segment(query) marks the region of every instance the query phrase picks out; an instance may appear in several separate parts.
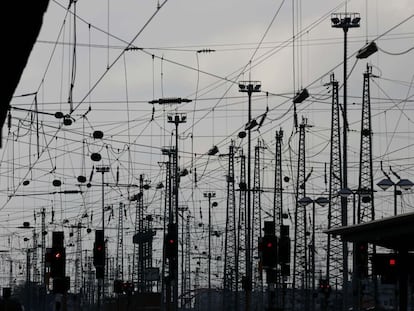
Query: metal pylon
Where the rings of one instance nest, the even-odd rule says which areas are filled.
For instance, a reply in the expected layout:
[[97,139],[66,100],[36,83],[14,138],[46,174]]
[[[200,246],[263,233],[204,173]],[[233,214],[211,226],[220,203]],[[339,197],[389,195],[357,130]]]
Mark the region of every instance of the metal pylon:
[[283,204],[283,197],[282,192],[283,194],[282,183],[282,160],[281,156],[282,148],[281,150],[283,135],[283,130],[281,129],[276,132],[275,160],[275,165],[274,188],[274,198],[273,215],[273,219],[275,226],[275,232],[277,236],[280,236],[280,228],[282,224]]
[[374,220],[375,216],[374,208],[373,185],[372,156],[372,137],[371,116],[370,93],[370,79],[372,70],[371,66],[367,65],[367,70],[364,74],[363,95],[362,107],[361,126],[360,155],[359,180],[358,193],[359,191],[358,202],[358,214],[357,222],[359,223]]
[[235,310],[235,294],[237,290],[236,285],[236,250],[237,246],[236,242],[236,212],[235,189],[234,162],[234,141],[231,141],[229,148],[229,158],[228,173],[226,177],[227,181],[227,193],[226,216],[225,241],[224,275],[224,282],[223,286],[224,290],[223,301],[224,310]]
[[83,276],[82,261],[82,236],[81,232],[82,228],[82,224],[83,223],[79,222],[76,227],[77,229],[76,247],[75,266],[75,294],[76,294],[80,293],[81,289],[81,284]]
[[[282,224],[283,226],[283,199],[282,176],[282,150],[283,130],[281,129],[276,132],[275,139],[276,137],[275,152],[275,166],[274,187],[274,191],[273,218],[274,223],[275,227],[275,232],[276,236],[280,237],[281,229]],[[281,275],[281,269],[277,269],[276,295],[276,304],[281,308],[285,307],[284,306],[285,289],[286,277]],[[269,295],[271,288],[269,285]]]
[[[134,243],[134,252],[133,275],[133,281],[136,285],[139,292],[143,292],[143,281],[144,273],[142,264],[144,264],[139,260],[143,257],[140,253],[142,250],[139,243]],[[141,173],[139,181],[139,191],[136,197],[136,206],[135,229],[135,233],[136,235],[140,234],[143,230],[143,199],[142,201],[143,193],[143,176]]]
[[258,241],[262,238],[261,199],[262,190],[261,185],[261,153],[265,148],[261,140],[259,139],[255,147],[254,170],[254,176],[253,197],[252,220],[252,239],[251,246],[252,244],[253,271],[253,291],[257,293],[256,299],[257,299],[255,304],[257,309],[259,310],[263,309],[263,272],[261,266],[254,264],[259,262],[259,258]]
[[292,293],[292,310],[304,310],[308,302],[307,291],[308,287],[307,280],[308,268],[307,245],[306,229],[307,227],[307,218],[305,207],[301,206],[298,201],[306,196],[306,179],[305,174],[306,170],[305,161],[306,157],[305,140],[305,135],[307,126],[307,119],[303,119],[299,127],[299,144],[297,172],[296,189],[295,202],[296,200],[294,219],[295,217],[294,230],[294,253]]
[[118,216],[118,223],[117,242],[116,263],[116,268],[115,279],[118,280],[123,280],[123,275],[124,277],[123,270],[124,261],[123,254],[123,230],[124,216],[123,218],[124,212],[124,205],[121,201],[119,205]]
[[32,262],[33,276],[33,280],[32,280],[34,283],[38,283],[40,280],[40,272],[38,266],[38,234],[36,231],[36,229],[33,229],[33,239],[32,258]]
[[45,260],[46,248],[46,229],[45,212],[45,208],[42,208],[41,215],[41,263],[42,283],[43,281],[44,287],[46,284],[46,264]]
[[187,215],[186,219],[185,232],[185,250],[183,278],[183,291],[181,297],[181,308],[185,310],[191,309],[191,252],[191,239],[190,224],[191,216]]
[[239,211],[237,225],[237,236],[236,259],[235,267],[236,271],[236,280],[235,278],[237,292],[236,293],[236,311],[239,308],[240,300],[237,293],[242,290],[242,284],[246,277],[247,273],[246,256],[247,245],[247,241],[246,237],[247,235],[246,206],[246,197],[247,193],[246,191],[247,187],[246,180],[246,158],[243,153],[243,149],[240,149],[240,166],[239,189]]
[[[340,117],[338,83],[334,78],[334,73],[331,76],[332,97],[331,118],[331,137],[329,173],[329,188],[328,223],[328,229],[342,226],[343,220],[343,215],[342,211],[341,198],[338,194],[342,187],[342,163],[341,150],[340,127]],[[343,275],[342,271],[343,267],[343,242],[338,238],[328,234],[327,239],[327,254],[326,277],[328,284],[332,284],[332,282],[342,285],[343,283]],[[337,310],[343,309],[337,304],[343,300],[341,299],[335,302]],[[338,290],[338,294],[342,293]]]

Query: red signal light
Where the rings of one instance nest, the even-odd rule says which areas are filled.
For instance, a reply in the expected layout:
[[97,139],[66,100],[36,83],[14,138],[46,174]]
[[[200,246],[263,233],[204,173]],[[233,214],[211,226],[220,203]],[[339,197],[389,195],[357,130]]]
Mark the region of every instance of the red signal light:
[[59,252],[58,251],[55,255],[56,260],[57,259],[60,259],[62,256],[63,255]]
[[102,245],[98,245],[96,249],[98,250],[96,251],[102,251],[103,249]]
[[390,258],[389,261],[389,265],[391,266],[395,266],[396,264],[396,259],[392,258]]
[[172,244],[176,243],[175,242],[175,240],[173,239],[169,239],[169,243]]
[[269,242],[266,244],[267,248],[272,248],[273,246],[272,242]]

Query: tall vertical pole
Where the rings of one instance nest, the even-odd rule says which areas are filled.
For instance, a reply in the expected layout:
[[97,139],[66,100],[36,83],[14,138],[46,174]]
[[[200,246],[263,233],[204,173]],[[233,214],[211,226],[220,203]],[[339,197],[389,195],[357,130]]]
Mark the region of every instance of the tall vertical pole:
[[[348,128],[347,111],[347,39],[348,27],[343,27],[344,35],[344,53],[343,88],[343,152],[343,174],[342,179],[343,183],[342,188],[347,190],[348,186],[348,177],[347,170],[348,166],[347,157],[347,132]],[[343,310],[348,310],[348,304],[347,300],[348,290],[347,291],[348,286],[347,282],[348,278],[348,246],[345,240],[342,244],[343,260],[343,285],[342,293],[343,301]],[[347,226],[347,198],[341,197],[341,204],[342,226]]]
[[252,277],[252,260],[251,255],[252,251],[251,238],[251,130],[252,128],[251,123],[252,119],[251,106],[251,97],[253,92],[260,92],[261,87],[261,83],[257,81],[247,81],[239,83],[239,92],[247,92],[248,96],[248,121],[247,125],[248,135],[248,150],[247,183],[247,232],[246,237],[247,241],[246,256],[246,277],[247,281],[245,287],[246,297],[245,310],[249,311],[251,306]]
[[[105,225],[104,226],[105,221],[104,212],[104,170],[102,170],[102,226],[103,236],[105,240],[105,235],[104,231]],[[98,282],[101,282],[102,302],[101,300],[102,305],[104,305],[105,295],[105,267],[106,259],[105,257],[103,265],[104,263],[103,270],[103,274],[104,274],[102,279],[98,280]],[[104,247],[106,248],[106,243],[104,243]],[[98,300],[99,298],[99,294],[100,294],[98,290]],[[99,285],[98,283],[98,287],[99,289]]]
[[212,303],[211,290],[211,192],[208,197],[209,206],[208,209],[208,309],[211,310]]
[[298,158],[295,201],[294,230],[294,246],[292,288],[292,310],[302,310],[309,311],[308,279],[308,259],[306,247],[307,247],[307,238],[306,234],[307,228],[307,214],[305,208],[299,201],[302,198],[306,196],[306,158],[305,137],[307,125],[307,119],[303,119],[301,124],[299,126],[299,139]]
[[393,186],[394,190],[393,188],[394,192],[394,216],[397,216],[397,186],[394,182],[394,188]]
[[[175,150],[174,181],[174,197],[175,201],[174,207],[175,209],[173,214],[175,219],[174,218],[175,227],[177,231],[175,236],[178,237],[179,223],[178,195],[179,191],[179,177],[178,156],[178,127],[180,123],[186,123],[186,114],[180,114],[176,113],[175,115],[168,115],[168,123],[175,123],[176,140],[175,138],[176,145]],[[171,311],[176,311],[178,308],[178,259],[173,261],[173,264],[169,267],[170,275],[172,277],[173,299]],[[178,242],[175,245],[176,248],[175,253],[178,254]]]
[[211,198],[216,196],[215,192],[204,192],[204,197],[208,197],[208,310],[212,310],[211,305],[212,307],[211,287],[211,206]]
[[224,267],[223,290],[223,309],[234,311],[236,307],[235,298],[237,292],[236,281],[235,283],[237,273],[236,266],[236,259],[238,254],[236,250],[237,246],[236,237],[236,218],[235,193],[234,184],[235,180],[234,173],[234,142],[232,139],[229,149],[229,156],[228,173],[226,177],[227,183],[226,221],[225,234],[225,246]]
[[312,250],[311,256],[312,254],[312,263],[311,261],[312,267],[312,285],[311,283],[312,288],[311,303],[312,301],[311,307],[311,311],[315,311],[315,298],[316,294],[315,289],[315,260],[316,250],[315,227],[315,223],[316,217],[315,212],[316,214],[315,204],[315,200],[313,200],[312,203]]
[[239,274],[241,277],[242,289],[244,289],[244,285],[246,278],[246,251],[247,247],[246,232],[246,191],[247,188],[246,183],[246,170],[245,166],[246,158],[243,152],[243,148],[240,151],[240,168],[239,199],[238,231],[236,253],[236,263],[235,267],[236,273],[236,306],[235,310],[238,311],[240,302],[238,298],[239,284]]
[[42,310],[45,311],[46,309],[46,283],[47,279],[46,272],[46,264],[45,260],[46,246],[46,234],[45,213],[45,208],[42,208],[41,215],[41,229],[42,227],[41,234],[41,259],[42,279],[42,288],[43,292],[42,299]]
[[[105,196],[104,189],[104,173],[109,172],[110,169],[109,166],[97,166],[96,171],[101,173],[102,175],[102,229],[104,240],[105,238],[105,230],[104,232],[105,226],[105,213],[104,194]],[[103,278],[98,280],[98,311],[102,302],[102,304],[104,303],[105,295],[105,268],[106,258],[105,258],[102,269],[103,269]],[[105,245],[105,249],[106,247],[106,243],[104,243]],[[102,296],[102,300],[101,302],[101,297],[99,296]]]
[[[347,151],[348,147],[347,138],[348,125],[347,116],[347,35],[349,28],[355,28],[359,27],[360,17],[359,13],[349,13],[347,12],[343,13],[333,13],[331,19],[333,28],[342,28],[344,33],[344,51],[343,90],[343,118],[344,122],[343,127],[343,163],[342,189],[348,189],[348,184],[347,171],[348,166],[347,157]],[[343,244],[343,282],[342,286],[343,296],[343,304],[342,309],[347,311],[348,307],[347,297],[348,293],[348,246],[345,241]],[[347,198],[342,197],[341,202],[342,222],[342,226],[347,226]]]
[[[261,185],[260,170],[261,166],[260,159],[261,149],[265,149],[261,140],[259,138],[257,144],[255,147],[254,166],[253,183],[252,196],[253,194],[252,203],[252,258],[259,258],[259,251],[257,245],[258,241],[262,238],[261,203]],[[254,268],[252,275],[253,280],[252,284],[253,290],[255,294],[256,299],[255,300],[254,309],[263,309],[263,269]]]
[[[176,120],[175,125],[176,138],[175,159],[175,183],[174,187],[175,207],[175,221],[177,230],[179,230],[178,223],[179,220],[178,215],[178,194],[179,180],[178,161],[179,163],[178,154],[178,126],[181,120]],[[178,258],[174,261],[173,274],[174,281],[173,290],[173,306],[172,310],[175,311],[178,309]],[[178,243],[176,243],[176,247],[178,248]],[[178,250],[174,253],[178,254]],[[178,237],[178,231],[176,236]]]
[[[342,216],[343,214],[341,196],[338,195],[342,188],[342,158],[341,151],[340,118],[339,96],[338,92],[339,86],[332,73],[331,77],[332,95],[331,120],[331,133],[329,173],[328,222],[328,229],[342,226],[343,221]],[[343,243],[339,238],[328,235],[327,240],[326,273],[326,279],[328,283],[332,285],[331,280],[339,280],[339,284],[343,284],[342,280],[343,276]],[[322,300],[323,304],[323,310],[327,310],[329,299],[328,295],[324,295]],[[335,306],[339,306],[336,302]]]

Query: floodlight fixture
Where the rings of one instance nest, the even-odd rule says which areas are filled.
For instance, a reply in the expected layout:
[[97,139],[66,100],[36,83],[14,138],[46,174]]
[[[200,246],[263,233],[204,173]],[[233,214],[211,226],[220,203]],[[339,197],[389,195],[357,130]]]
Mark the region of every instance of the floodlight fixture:
[[322,207],[326,206],[329,203],[329,199],[325,197],[318,197],[315,201],[316,203]]
[[168,121],[168,123],[173,123],[177,125],[181,123],[185,123],[187,118],[186,114],[184,113],[177,113],[173,115],[171,114],[167,115]]
[[339,24],[340,21],[338,17],[334,16],[336,17],[332,17],[331,20],[332,24],[335,25]]
[[347,188],[344,188],[340,190],[339,189],[338,193],[341,197],[346,198],[347,198],[353,194],[353,191],[351,189]]
[[216,196],[216,193],[214,192],[205,192],[204,191],[203,196],[207,198],[211,198]]
[[175,151],[175,147],[173,146],[164,146],[166,147],[162,147],[161,150],[162,154],[165,155],[169,155],[174,153]]
[[361,19],[360,16],[357,16],[352,19],[352,24],[358,24],[359,25]]
[[390,187],[395,185],[393,181],[388,178],[384,178],[384,179],[377,183],[377,187],[378,186],[383,190],[385,191],[390,188]]
[[215,145],[208,151],[208,154],[209,156],[216,155],[219,151],[218,147]]
[[309,93],[307,89],[306,88],[302,89],[300,92],[299,91],[296,95],[293,100],[294,103],[302,103],[305,99],[309,97]]
[[109,172],[110,168],[109,166],[97,166],[96,169],[97,173],[98,172],[104,173]]
[[363,59],[367,58],[378,51],[378,48],[375,42],[373,41],[372,41],[359,50],[358,51],[356,57],[358,59]]
[[414,183],[407,179],[400,179],[397,183],[396,185],[400,187],[401,189],[406,190],[410,190],[414,185]]
[[298,200],[298,204],[303,207],[305,207],[309,204],[313,202],[313,200],[309,197],[304,197]]
[[346,12],[342,13],[333,13],[331,16],[331,26],[334,28],[342,28],[346,30],[350,28],[355,28],[360,27],[360,22],[361,18],[359,13],[353,13]]
[[256,92],[260,92],[261,90],[261,82],[259,81],[240,81],[239,84],[239,91],[242,92],[246,92],[252,94],[250,93]]
[[250,130],[257,126],[258,124],[256,120],[257,119],[252,119],[249,123],[245,125],[245,130]]

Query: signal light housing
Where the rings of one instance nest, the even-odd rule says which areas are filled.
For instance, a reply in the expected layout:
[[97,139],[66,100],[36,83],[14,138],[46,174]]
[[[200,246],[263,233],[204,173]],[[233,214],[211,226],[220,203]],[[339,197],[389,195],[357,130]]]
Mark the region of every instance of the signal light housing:
[[175,224],[169,224],[168,227],[168,231],[165,237],[165,242],[164,240],[165,248],[165,253],[166,257],[170,260],[176,260],[178,257],[178,232],[177,225]]
[[52,237],[52,246],[51,251],[47,259],[50,260],[50,276],[55,279],[56,278],[65,278],[65,260],[66,262],[65,250],[63,242],[64,238],[64,233],[61,231],[58,232],[53,232]]
[[330,293],[331,293],[331,287],[328,281],[329,280],[323,279],[319,279],[319,291],[325,295],[325,296],[329,297]]
[[104,267],[105,265],[105,246],[104,235],[103,230],[96,230],[95,233],[95,239],[93,253],[94,257],[93,259],[93,263],[95,267]]
[[366,278],[368,275],[368,243],[364,242],[356,242],[355,245],[355,261],[356,271],[360,279],[361,278]]
[[261,247],[261,252],[262,266],[265,268],[272,268],[276,267],[277,263],[277,250],[278,244],[277,237],[275,236],[267,236],[265,235],[262,239],[261,243],[259,243]]

